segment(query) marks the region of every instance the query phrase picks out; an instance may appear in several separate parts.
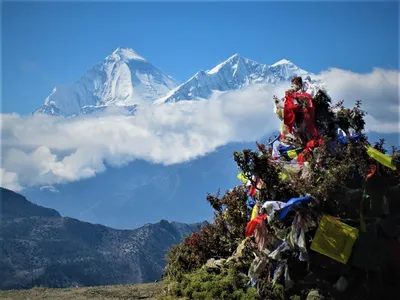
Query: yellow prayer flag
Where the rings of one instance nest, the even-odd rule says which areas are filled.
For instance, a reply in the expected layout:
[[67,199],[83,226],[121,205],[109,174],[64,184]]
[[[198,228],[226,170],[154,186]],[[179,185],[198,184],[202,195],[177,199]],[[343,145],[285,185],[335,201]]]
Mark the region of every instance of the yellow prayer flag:
[[258,214],[258,208],[257,204],[255,205],[254,206],[252,210],[251,220],[253,220]]
[[239,173],[241,174],[238,174],[237,178],[245,184],[246,184],[248,180],[243,173]]
[[297,154],[296,150],[288,150],[287,153],[289,158],[293,159],[293,158],[297,157],[298,154]]
[[369,156],[385,166],[393,170],[396,170],[396,166],[392,163],[392,158],[389,156],[382,153],[376,149],[370,146],[367,146],[367,152]]
[[359,230],[335,219],[332,217],[324,215],[321,220],[318,228],[310,248],[315,251],[321,254],[325,255],[342,263],[346,264],[351,254],[353,245],[358,237]]

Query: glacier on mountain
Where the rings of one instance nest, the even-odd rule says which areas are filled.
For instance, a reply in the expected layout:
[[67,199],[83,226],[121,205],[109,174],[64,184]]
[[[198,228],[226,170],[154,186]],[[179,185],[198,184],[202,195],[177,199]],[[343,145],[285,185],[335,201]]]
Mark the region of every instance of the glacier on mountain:
[[103,111],[108,107],[116,106],[125,107],[130,113],[134,112],[143,101],[155,104],[172,103],[184,100],[195,100],[208,99],[214,93],[241,89],[253,84],[277,83],[290,80],[294,76],[299,75],[308,78],[309,83],[313,74],[299,68],[289,60],[283,59],[271,65],[262,64],[236,54],[209,70],[199,72],[185,82],[179,85],[175,79],[163,72],[133,50],[128,48],[117,48],[113,53],[85,73],[79,80],[74,83],[54,88],[53,92],[48,96],[44,104],[34,113],[41,113],[53,115],[74,116],[80,114],[90,114]]

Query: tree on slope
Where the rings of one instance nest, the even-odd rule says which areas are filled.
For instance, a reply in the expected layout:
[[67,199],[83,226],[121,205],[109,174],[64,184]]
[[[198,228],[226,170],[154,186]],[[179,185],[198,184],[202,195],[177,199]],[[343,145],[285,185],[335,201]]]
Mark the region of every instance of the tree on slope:
[[248,149],[233,153],[244,184],[226,192],[224,196],[208,196],[207,200],[214,210],[214,222],[188,237],[180,244],[172,248],[167,256],[166,279],[169,283],[165,297],[185,297],[191,299],[304,299],[375,299],[380,297],[391,299],[399,289],[400,275],[400,192],[399,151],[394,146],[388,154],[383,139],[371,146],[364,132],[364,113],[359,100],[353,109],[344,108],[343,101],[332,107],[327,92],[321,89],[314,95],[306,94],[301,78],[295,78],[283,101],[275,97],[276,111],[282,122],[280,138],[268,144],[258,143],[255,150]]

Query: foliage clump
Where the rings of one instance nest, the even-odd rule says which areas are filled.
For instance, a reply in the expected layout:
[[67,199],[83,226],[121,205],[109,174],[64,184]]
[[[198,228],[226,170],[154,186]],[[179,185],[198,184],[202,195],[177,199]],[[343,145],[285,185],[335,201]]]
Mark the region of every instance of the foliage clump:
[[[180,281],[170,281],[167,287],[168,294],[170,295],[169,299],[175,299],[178,297],[184,299],[212,300],[215,299],[245,299],[252,300],[257,297],[256,289],[247,286],[248,279],[246,275],[238,273],[234,267],[224,268],[217,270],[209,270],[205,266],[182,276]],[[164,299],[168,299],[168,296],[164,296]]]
[[[164,297],[186,297],[190,299],[374,299],[388,297],[399,290],[400,274],[399,252],[400,248],[400,174],[399,169],[400,153],[396,147],[392,147],[392,154],[380,160],[372,151],[388,155],[382,140],[372,146],[363,131],[365,126],[364,117],[366,113],[361,109],[361,102],[357,101],[353,109],[344,108],[342,101],[331,108],[329,95],[323,90],[319,90],[312,100],[315,108],[315,129],[302,125],[304,108],[295,114],[299,121],[293,125],[292,132],[280,139],[295,146],[296,158],[285,159],[282,154],[278,160],[274,156],[272,147],[259,142],[255,150],[247,149],[233,154],[238,167],[248,182],[229,191],[222,197],[208,195],[207,200],[214,210],[214,221],[187,238],[168,253],[165,275],[170,287]],[[357,230],[359,234],[353,248],[353,252],[347,262],[343,263],[310,249],[321,220],[325,214]],[[278,217],[281,210],[266,214],[266,208],[261,209],[261,205],[270,201],[284,203],[299,196],[312,199],[302,205],[294,205],[284,217]],[[266,218],[260,219],[253,234],[245,237],[251,218],[254,205],[258,216],[265,214]],[[248,198],[249,188],[256,187],[257,192]],[[279,247],[285,248],[285,243],[288,248],[270,256]],[[310,135],[306,128],[314,129],[314,135],[309,141]],[[301,105],[303,94],[296,94]],[[303,236],[302,242],[298,241],[300,232]],[[339,136],[338,129],[345,133]],[[258,186],[259,179],[263,185]],[[374,254],[368,258],[369,252]]]
[[218,192],[216,196],[208,195],[207,200],[214,210],[214,223],[203,226],[199,232],[195,232],[181,243],[172,247],[166,257],[168,262],[163,275],[171,278],[182,279],[182,274],[186,274],[199,268],[211,258],[217,258],[229,257],[236,248],[242,239],[248,220],[250,209],[247,205],[247,191],[242,187],[237,187],[230,191],[227,191],[225,195],[220,198]]

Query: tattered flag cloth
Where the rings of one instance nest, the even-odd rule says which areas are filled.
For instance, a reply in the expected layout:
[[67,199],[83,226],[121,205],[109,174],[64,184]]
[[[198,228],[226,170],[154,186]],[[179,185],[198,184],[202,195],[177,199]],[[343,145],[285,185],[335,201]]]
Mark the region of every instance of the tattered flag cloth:
[[291,159],[293,159],[297,157],[303,150],[303,148],[296,148],[298,149],[288,150],[287,152],[287,156]]
[[279,149],[279,150],[281,153],[281,154],[289,150],[295,149],[296,148],[292,145],[287,145],[289,146],[281,146]]
[[244,174],[245,173],[241,173],[237,175],[237,178],[244,184],[246,184],[248,180]]
[[321,146],[323,141],[322,138],[316,138],[318,139],[314,139],[308,142],[307,141],[306,148],[306,149],[311,150],[312,150],[316,147],[320,147]]
[[299,259],[299,260],[304,261],[308,260],[308,255],[306,247],[305,236],[304,226],[302,220],[301,222],[302,219],[299,214],[300,213],[297,213],[293,221],[291,231],[288,236],[288,239],[292,247],[297,246],[300,252]]
[[267,227],[265,222],[261,222],[261,223],[257,225],[255,229],[254,234],[255,241],[257,245],[259,251],[261,251],[267,248],[269,240],[270,240],[269,233],[269,231]]
[[267,214],[270,215],[271,215],[276,211],[284,207],[285,203],[286,202],[276,201],[267,201],[263,203],[262,208],[264,208],[265,209]]
[[257,189],[261,189],[263,185],[263,183],[261,179],[253,175],[252,178],[252,180],[256,183],[257,187],[253,186],[251,182],[244,173],[241,173],[237,175],[237,178],[244,184],[248,187],[249,187],[249,194],[254,197],[257,193]]
[[[342,135],[339,135],[337,139],[339,143],[340,143],[344,145],[346,145],[348,141],[347,137],[345,135],[341,134]],[[359,134],[355,134],[351,136],[348,138],[356,141],[360,136]]]
[[367,152],[369,156],[383,165],[393,170],[396,170],[396,166],[393,164],[392,157],[389,156],[382,153],[378,150],[370,146],[367,146]]
[[258,224],[262,223],[267,217],[267,214],[262,214],[264,215],[259,215],[253,219],[247,224],[245,232],[245,237],[247,237],[251,236],[254,232]]
[[278,135],[275,136],[274,139],[273,139],[267,144],[271,146],[272,145],[277,141],[279,141],[280,137],[279,133]]
[[309,150],[307,149],[305,150],[297,156],[299,157],[297,158],[299,163],[305,163],[308,159],[310,156]]
[[263,185],[263,183],[261,179],[253,175],[252,180],[256,183],[256,187],[250,183],[251,187],[250,185],[249,192],[250,196],[254,197],[257,193],[258,189],[261,189]]
[[272,285],[274,286],[279,279],[281,275],[282,275],[284,271],[284,267],[283,264],[279,264],[275,270],[273,274]]
[[309,159],[312,152],[315,147],[319,147],[321,146],[323,141],[322,138],[317,138],[307,142],[307,143],[305,148],[303,152],[298,155],[298,162],[304,163],[305,162]]
[[289,250],[290,250],[290,246],[288,242],[287,241],[283,241],[277,248],[268,255],[268,257],[273,259],[276,260],[280,260],[281,258],[281,254],[286,251]]
[[255,256],[255,258],[251,264],[248,272],[248,276],[252,279],[258,279],[267,266],[268,262],[266,259],[259,257],[254,254]]
[[256,181],[257,187],[259,189],[261,189],[263,186],[263,181],[261,179],[254,176],[254,181]]
[[279,159],[280,155],[279,148],[280,142],[278,141],[274,141],[274,143],[272,145],[272,156],[274,160]]
[[288,145],[290,146],[284,146],[279,148],[278,151],[281,153],[279,154],[289,159],[293,159],[294,158],[303,151],[303,148],[299,148],[295,149],[296,148],[292,145]]
[[281,210],[279,216],[280,221],[283,217],[284,219],[287,214],[293,207],[302,203],[305,203],[311,200],[313,198],[309,196],[307,196],[305,197],[293,198],[286,202],[284,206]]
[[256,200],[255,202],[252,198],[248,198],[248,203],[247,204],[249,208],[253,209],[256,204]]
[[280,162],[283,164],[282,172],[280,172],[279,176],[281,180],[285,180],[291,177],[296,175],[301,169],[303,165],[303,162],[299,162],[294,159],[294,160],[289,162],[285,161]]
[[251,219],[249,220],[253,220],[256,216],[257,218],[258,212],[258,208],[259,208],[257,204],[255,205],[254,206],[252,210]]
[[257,192],[257,188],[253,186],[251,186],[249,190],[249,192],[250,196],[254,197],[255,196]]

